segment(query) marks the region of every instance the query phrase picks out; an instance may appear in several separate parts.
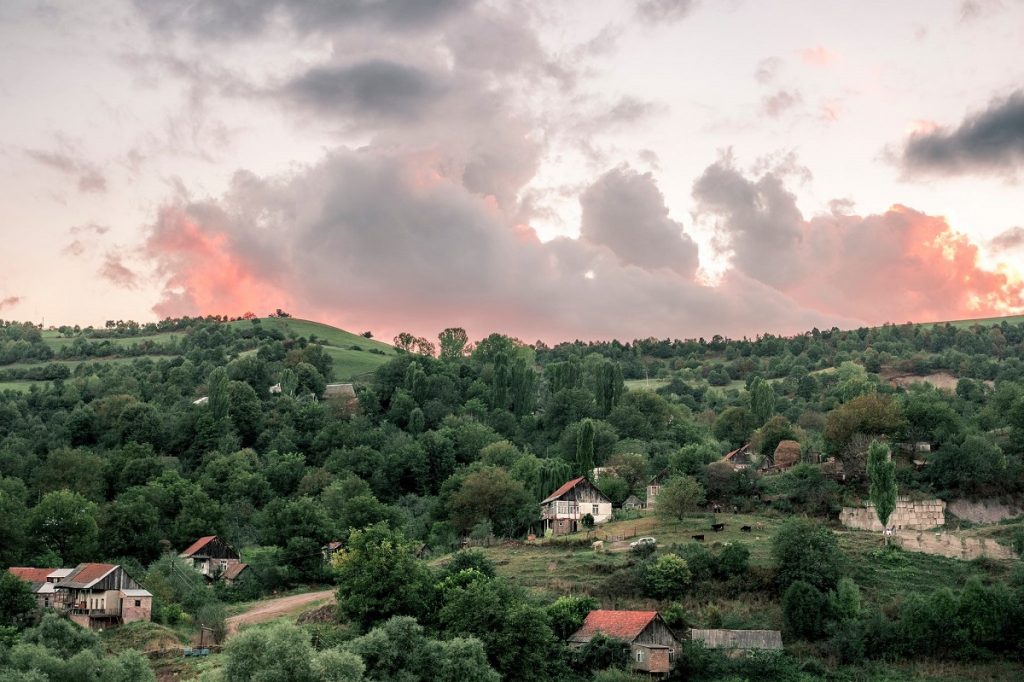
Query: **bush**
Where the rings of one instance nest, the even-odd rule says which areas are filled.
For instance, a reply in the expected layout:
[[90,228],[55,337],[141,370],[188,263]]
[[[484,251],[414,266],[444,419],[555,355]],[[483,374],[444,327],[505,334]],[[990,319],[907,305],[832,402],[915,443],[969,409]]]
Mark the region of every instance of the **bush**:
[[783,621],[786,631],[793,636],[808,640],[820,639],[824,633],[829,606],[828,598],[820,591],[811,584],[799,580],[792,583],[786,591],[782,600]]
[[724,548],[717,558],[717,574],[723,579],[728,579],[734,577],[741,577],[747,574],[749,567],[750,550],[744,544],[731,544]]
[[772,539],[772,553],[776,563],[778,581],[784,589],[796,581],[803,581],[821,590],[832,590],[839,580],[844,562],[844,557],[832,532],[818,523],[805,519],[788,519],[781,527]]
[[686,561],[681,557],[675,554],[665,554],[647,566],[647,590],[653,596],[663,598],[677,596],[683,593],[691,581],[691,574]]

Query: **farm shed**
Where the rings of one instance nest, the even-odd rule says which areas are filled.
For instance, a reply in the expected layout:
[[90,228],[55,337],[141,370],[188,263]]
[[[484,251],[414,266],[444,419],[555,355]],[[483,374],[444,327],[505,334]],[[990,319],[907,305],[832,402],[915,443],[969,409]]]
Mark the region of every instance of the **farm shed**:
[[549,531],[556,535],[571,533],[579,530],[580,522],[589,513],[596,523],[602,523],[612,518],[612,501],[584,476],[568,481],[540,503],[545,533]]
[[680,646],[679,640],[656,611],[634,611],[594,610],[589,613],[581,627],[568,640],[570,647],[577,648],[582,647],[598,634],[628,643],[633,669],[638,671],[667,676],[675,662],[675,658]]
[[634,495],[630,495],[622,504],[622,508],[625,509],[636,510],[643,509],[645,505],[641,500]]
[[751,466],[753,453],[751,443],[747,443],[741,447],[734,450],[724,455],[722,460],[731,464],[734,470],[739,470],[747,468]]
[[783,645],[780,631],[770,630],[737,630],[715,629],[690,629],[690,639],[702,642],[706,648],[738,651],[761,650],[781,650]]
[[[246,564],[241,563],[239,554],[224,540],[216,536],[205,536],[200,538],[178,555],[185,560],[194,568],[211,580],[224,579],[229,582],[237,578],[245,568]],[[243,568],[233,568],[240,565]]]

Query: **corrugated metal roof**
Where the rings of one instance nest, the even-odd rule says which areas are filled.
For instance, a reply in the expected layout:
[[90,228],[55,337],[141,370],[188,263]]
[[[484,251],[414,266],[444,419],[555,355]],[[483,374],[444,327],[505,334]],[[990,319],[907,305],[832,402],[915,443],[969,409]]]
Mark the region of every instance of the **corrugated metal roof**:
[[57,587],[82,589],[91,587],[119,566],[115,565],[98,563],[84,563],[76,566],[68,576],[56,583]]
[[713,629],[691,629],[691,639],[695,641],[702,641],[707,648],[724,649],[764,649],[775,650],[783,648],[781,632],[773,630],[735,630]]
[[217,536],[204,536],[195,541],[195,542],[179,554],[180,557],[190,557],[201,549],[212,540],[216,539]]
[[71,574],[75,570],[72,568],[59,568],[52,571],[48,576],[48,578],[53,579],[60,579],[66,577]]
[[121,592],[124,595],[128,597],[152,597],[153,595],[148,591],[144,589],[134,589],[131,588],[127,589],[122,589]]
[[583,477],[578,477],[567,482],[556,490],[544,500],[540,503],[543,504],[556,500],[587,478]]
[[588,642],[595,634],[602,634],[608,637],[628,642],[632,642],[658,615],[658,611],[636,611],[594,610],[589,613],[580,629],[569,638],[571,642]]

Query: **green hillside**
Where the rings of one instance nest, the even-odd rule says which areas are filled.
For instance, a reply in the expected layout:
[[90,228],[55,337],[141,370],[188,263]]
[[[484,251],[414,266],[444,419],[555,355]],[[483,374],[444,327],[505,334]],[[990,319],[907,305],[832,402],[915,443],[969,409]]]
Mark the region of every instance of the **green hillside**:
[[[129,364],[143,360],[156,362],[183,356],[182,348],[187,345],[188,330],[167,331],[121,336],[109,336],[107,330],[85,330],[74,336],[54,329],[41,331],[41,342],[53,352],[53,357],[46,360],[26,360],[0,365],[0,391],[9,390],[26,393],[34,385],[45,385],[49,380],[32,376],[47,367],[63,366],[74,376],[80,365],[95,365],[99,368],[110,365]],[[333,362],[331,381],[349,381],[363,378],[398,353],[393,346],[318,322],[288,318],[259,318],[258,325],[266,331],[278,332],[286,339],[304,338],[322,345]],[[98,355],[76,356],[76,345],[84,342],[103,345]],[[226,323],[235,332],[242,336],[255,325],[253,320],[240,320]],[[241,356],[255,352],[253,348],[236,353]]]

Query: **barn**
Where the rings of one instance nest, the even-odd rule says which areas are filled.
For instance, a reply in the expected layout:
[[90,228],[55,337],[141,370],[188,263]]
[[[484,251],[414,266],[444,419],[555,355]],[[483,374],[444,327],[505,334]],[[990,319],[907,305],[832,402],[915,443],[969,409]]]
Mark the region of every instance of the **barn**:
[[582,647],[598,634],[628,643],[633,669],[642,672],[659,675],[667,675],[673,666],[680,648],[679,640],[656,611],[594,610],[589,613],[581,627],[568,640],[570,647],[577,648]]

